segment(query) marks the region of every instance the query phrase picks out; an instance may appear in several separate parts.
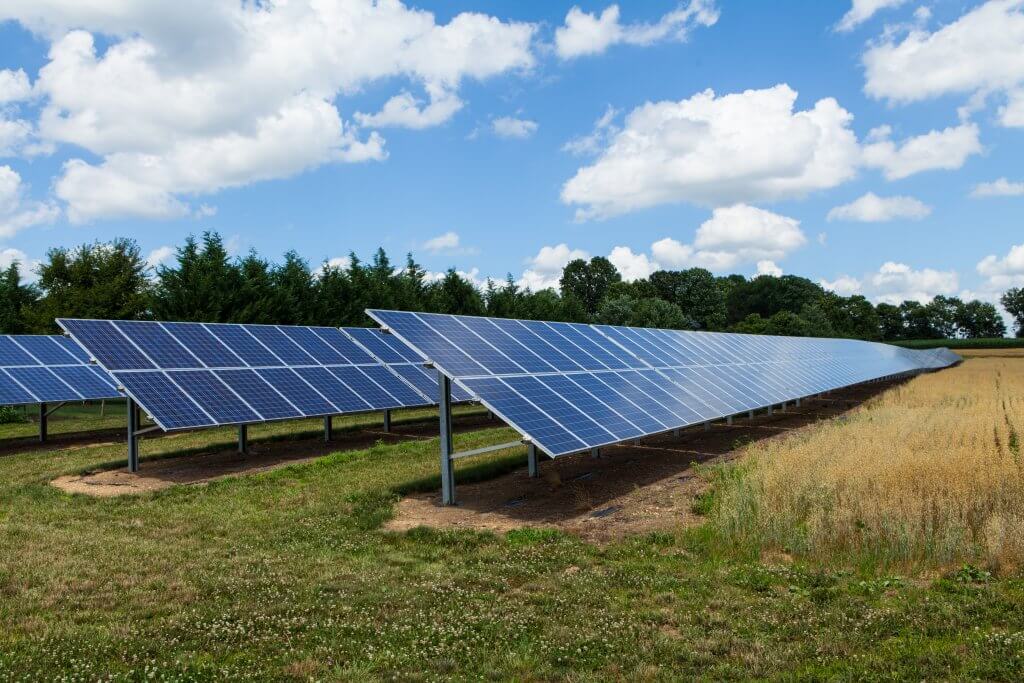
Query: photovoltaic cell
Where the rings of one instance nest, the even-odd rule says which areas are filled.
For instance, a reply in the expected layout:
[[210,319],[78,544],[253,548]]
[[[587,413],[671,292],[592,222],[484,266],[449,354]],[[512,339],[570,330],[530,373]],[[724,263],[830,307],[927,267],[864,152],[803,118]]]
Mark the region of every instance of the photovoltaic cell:
[[555,456],[705,422],[873,379],[945,367],[960,360],[948,350],[918,351],[852,340],[777,337],[497,319],[371,310],[369,315],[451,379],[453,387],[466,386],[484,404],[548,454]]

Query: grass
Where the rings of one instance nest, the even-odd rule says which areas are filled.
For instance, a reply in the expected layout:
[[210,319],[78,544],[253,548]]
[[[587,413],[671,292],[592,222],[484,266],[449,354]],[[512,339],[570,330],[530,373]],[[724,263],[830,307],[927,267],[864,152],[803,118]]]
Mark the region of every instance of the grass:
[[[518,530],[504,535],[420,528],[403,534],[382,531],[400,492],[438,486],[436,439],[344,452],[269,472],[134,497],[102,500],[63,494],[46,483],[57,475],[123,461],[123,444],[0,456],[0,680],[572,680],[784,679],[791,680],[963,679],[1020,680],[1024,674],[1024,581],[967,565],[934,576],[883,572],[727,550],[712,524],[676,534],[652,534],[598,547],[554,531]],[[212,430],[144,441],[144,457],[161,457],[183,450],[232,446],[231,430]],[[488,477],[525,464],[522,448],[457,463],[459,480]],[[458,448],[505,442],[510,430],[496,427],[457,435]],[[314,425],[283,423],[253,428],[251,438],[294,438]],[[700,503],[713,511],[723,503],[721,481]],[[373,416],[346,419],[346,427],[372,424]]]
[[996,571],[1012,572],[1024,565],[1024,465],[1019,433],[1024,427],[1024,363],[1006,358],[976,358],[944,372],[921,376],[884,394],[847,417],[782,440],[750,445],[742,462],[717,475],[713,522],[717,530],[732,544],[758,551],[773,549],[823,561],[838,561],[882,566],[949,566],[969,561]]
[[957,339],[929,339],[894,341],[889,343],[899,346],[918,349],[927,349],[944,347],[952,349],[997,349],[1024,348],[1024,338],[1014,338],[1001,337],[997,338]]

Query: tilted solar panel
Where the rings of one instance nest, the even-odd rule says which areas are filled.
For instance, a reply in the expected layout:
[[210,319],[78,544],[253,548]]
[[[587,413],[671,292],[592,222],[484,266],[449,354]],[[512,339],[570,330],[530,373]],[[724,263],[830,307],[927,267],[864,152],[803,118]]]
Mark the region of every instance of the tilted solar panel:
[[405,342],[542,450],[553,457],[714,420],[878,378],[945,367],[960,359],[953,354],[924,352],[857,340],[760,336],[501,319],[376,310],[366,312],[394,336]]
[[337,328],[173,322],[59,319],[57,323],[85,348],[164,431],[218,425],[241,424],[302,417],[316,417],[366,411],[431,405],[408,381],[391,372]]
[[[424,366],[425,359],[414,350],[392,335],[385,334],[375,328],[365,328],[349,327],[340,329],[392,371],[401,376],[412,385],[427,399],[433,404],[437,404],[439,391],[436,372],[427,370]],[[458,387],[452,387],[452,400],[457,403],[470,401],[474,398],[466,391]]]
[[73,341],[57,335],[1,335],[0,340],[0,404],[9,405],[121,398],[113,380],[102,370],[89,364],[89,356]]

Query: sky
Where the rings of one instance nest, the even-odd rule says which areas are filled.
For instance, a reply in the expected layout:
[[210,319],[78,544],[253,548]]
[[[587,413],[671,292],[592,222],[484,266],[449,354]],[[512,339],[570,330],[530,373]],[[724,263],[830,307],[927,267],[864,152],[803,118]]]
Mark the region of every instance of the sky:
[[313,263],[344,263],[350,251],[366,259],[380,245],[399,263],[409,251],[435,276],[452,266],[475,280],[512,278],[533,289],[556,285],[562,266],[573,257],[608,256],[628,280],[659,270],[703,266],[719,274],[799,274],[845,295],[860,293],[879,303],[951,295],[995,301],[1004,289],[1024,284],[1024,0],[955,1],[855,0],[753,2],[708,0],[634,2],[313,0],[4,0],[0,5],[0,263],[36,264],[50,248],[126,236],[136,240],[152,265],[169,263],[187,235],[215,229],[237,256],[254,249],[274,260],[291,248]]

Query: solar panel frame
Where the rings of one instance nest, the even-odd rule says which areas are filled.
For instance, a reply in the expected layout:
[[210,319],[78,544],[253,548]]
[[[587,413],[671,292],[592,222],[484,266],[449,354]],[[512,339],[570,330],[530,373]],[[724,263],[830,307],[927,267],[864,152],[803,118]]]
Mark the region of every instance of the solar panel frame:
[[[871,342],[817,338],[772,337],[724,333],[694,332],[386,311],[371,309],[366,312],[393,335],[425,357],[457,387],[469,389],[484,404],[551,457],[627,440],[639,429],[643,436],[719,419],[874,379],[941,367],[952,362],[951,355],[925,354]],[[585,415],[587,407],[601,418]]]

